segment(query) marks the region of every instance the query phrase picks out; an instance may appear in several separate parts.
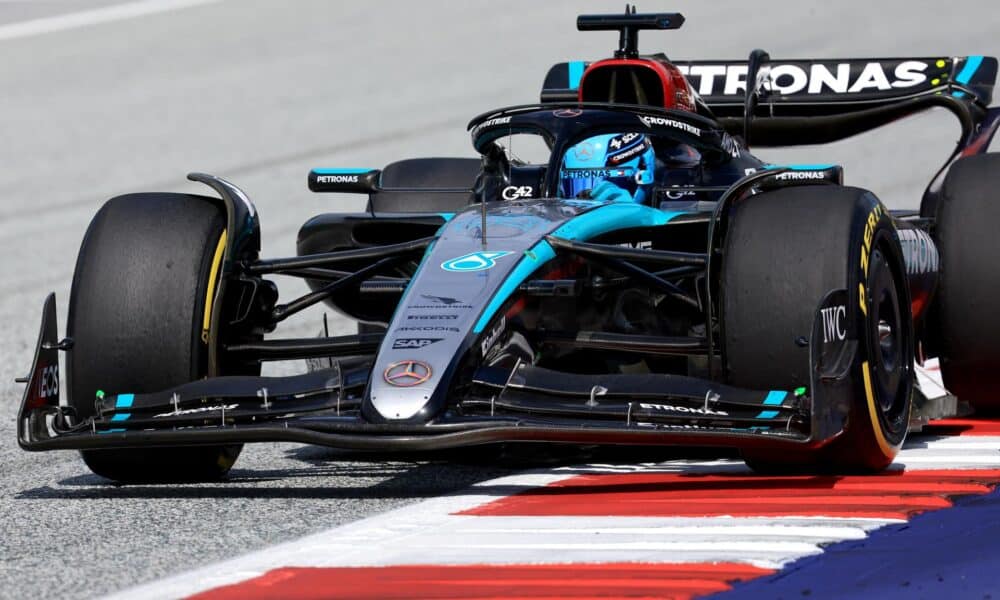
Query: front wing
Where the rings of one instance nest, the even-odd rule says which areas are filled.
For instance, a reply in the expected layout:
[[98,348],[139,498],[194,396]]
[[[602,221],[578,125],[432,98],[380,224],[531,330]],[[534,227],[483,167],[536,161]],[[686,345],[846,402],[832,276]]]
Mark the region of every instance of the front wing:
[[58,351],[70,349],[71,342],[58,342],[54,294],[45,303],[39,341],[18,418],[18,440],[24,450],[91,449],[291,441],[357,450],[416,451],[501,442],[531,441],[590,444],[813,448],[826,444],[842,432],[847,417],[850,382],[846,375],[856,350],[848,347],[832,361],[813,348],[813,384],[811,389],[759,391],[731,387],[704,379],[662,374],[585,375],[562,373],[519,363],[512,369],[480,366],[467,387],[444,414],[425,422],[370,422],[362,416],[361,406],[371,361],[363,358],[335,361],[332,368],[289,377],[216,377],[199,380],[157,393],[142,394],[97,392],[94,417],[79,420],[71,407],[61,406],[58,379]]

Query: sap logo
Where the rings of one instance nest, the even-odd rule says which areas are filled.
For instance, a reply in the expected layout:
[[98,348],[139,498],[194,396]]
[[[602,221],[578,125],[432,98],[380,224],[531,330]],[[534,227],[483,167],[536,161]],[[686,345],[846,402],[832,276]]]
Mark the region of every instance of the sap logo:
[[840,305],[821,309],[824,343],[829,343],[836,340],[841,341],[846,338],[846,329],[844,324],[846,317],[846,306]]
[[393,340],[392,349],[420,349],[442,340],[444,338],[401,338]]
[[780,180],[821,180],[826,178],[826,173],[819,171],[787,171],[776,176],[775,179]]
[[41,368],[39,380],[39,398],[57,397],[59,393],[59,370],[58,364]]
[[484,338],[481,343],[481,351],[483,356],[485,357],[489,351],[496,343],[500,338],[505,329],[506,323],[506,319],[504,315],[500,321]]
[[533,189],[529,186],[509,186],[504,188],[501,194],[504,200],[514,200],[524,198],[533,198]]
[[317,177],[317,183],[358,183],[359,179],[359,175],[321,175]]
[[[927,81],[927,64],[920,61],[902,61],[893,67],[877,62],[870,62],[863,64],[839,63],[835,65],[814,64],[808,65],[784,64],[772,64],[768,80],[762,85],[765,89],[784,95],[800,93],[819,94],[827,92],[851,94],[877,90],[882,91],[917,86]],[[742,95],[746,89],[747,65],[677,65],[683,74],[697,80],[698,93],[704,96],[720,95]]]
[[511,254],[509,251],[481,251],[464,255],[441,263],[441,268],[446,271],[453,272],[471,272],[487,270],[495,266],[498,259]]
[[639,116],[639,120],[648,127],[655,125],[671,127],[681,130],[696,136],[701,136],[701,130],[693,126],[678,120],[661,117],[647,116]]

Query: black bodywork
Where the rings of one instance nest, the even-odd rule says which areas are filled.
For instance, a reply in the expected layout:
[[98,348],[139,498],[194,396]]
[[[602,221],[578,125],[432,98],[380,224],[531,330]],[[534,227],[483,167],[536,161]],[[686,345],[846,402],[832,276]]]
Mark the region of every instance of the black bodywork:
[[[770,189],[800,185],[841,185],[842,170],[836,166],[772,167],[754,159],[742,141],[744,94],[703,94],[697,113],[644,106],[582,102],[568,95],[570,67],[564,62],[548,74],[541,104],[508,108],[478,116],[469,125],[478,159],[461,163],[469,172],[468,186],[384,186],[380,170],[313,171],[308,184],[315,191],[369,193],[367,213],[319,215],[301,227],[297,257],[261,260],[259,218],[250,200],[234,185],[206,174],[189,177],[213,188],[226,215],[228,236],[208,336],[210,377],[157,393],[137,394],[112,389],[95,397],[96,417],[81,421],[59,400],[58,352],[72,352],[73,339],[58,339],[54,296],[46,300],[38,346],[18,420],[19,442],[27,450],[115,448],[271,441],[292,441],[366,450],[418,450],[505,441],[736,446],[746,448],[818,448],[842,432],[846,420],[844,365],[852,359],[850,348],[808,343],[819,338],[825,301],[816,306],[813,332],[802,344],[811,364],[811,384],[795,390],[749,390],[728,385],[725,352],[720,343],[719,278],[730,205]],[[955,113],[963,134],[951,159],[984,151],[1000,123],[1000,110],[988,107],[997,61],[983,58],[973,78],[862,96],[764,94],[751,121],[751,136],[760,146],[817,143],[845,137],[937,105]],[[560,159],[571,146],[593,134],[638,131],[697,148],[703,157],[698,180],[657,190],[653,207],[557,197]],[[936,286],[936,253],[927,231],[933,227],[935,200],[947,164],[929,185],[920,212],[897,212],[894,223],[913,247],[904,246],[914,321],[924,352],[933,355],[934,341],[926,310]],[[285,318],[320,302],[371,326],[357,335],[300,339],[264,338]],[[544,166],[511,162],[497,142],[519,132],[545,137],[553,157]],[[249,363],[308,358],[310,373],[282,378],[227,376]],[[280,304],[271,274],[304,277],[313,292]],[[434,211],[384,212],[380,206],[418,195],[435,199]],[[403,388],[391,383],[396,375],[424,381]],[[503,195],[509,187],[531,189],[513,201]],[[464,269],[470,259],[490,266]],[[691,70],[709,63],[677,63]],[[965,64],[949,58],[952,73]],[[806,69],[823,61],[799,61]]]

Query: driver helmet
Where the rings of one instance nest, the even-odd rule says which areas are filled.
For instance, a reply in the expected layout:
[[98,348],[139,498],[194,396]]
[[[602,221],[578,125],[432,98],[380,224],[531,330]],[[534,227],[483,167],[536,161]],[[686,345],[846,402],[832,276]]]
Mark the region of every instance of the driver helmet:
[[651,140],[641,133],[599,134],[586,139],[570,148],[564,157],[560,175],[560,192],[564,198],[595,198],[595,191],[601,191],[600,196],[605,196],[609,190],[616,190],[611,199],[618,200],[626,199],[639,203],[646,201],[653,182],[656,159]]

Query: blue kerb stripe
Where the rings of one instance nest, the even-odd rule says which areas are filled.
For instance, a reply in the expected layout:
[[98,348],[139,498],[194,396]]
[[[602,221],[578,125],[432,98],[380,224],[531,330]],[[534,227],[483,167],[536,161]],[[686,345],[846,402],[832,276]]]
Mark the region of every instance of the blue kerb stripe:
[[763,402],[764,405],[772,406],[777,405],[781,405],[787,395],[787,391],[770,391],[767,396]]
[[771,419],[777,417],[779,413],[778,411],[763,411],[758,414],[756,418],[761,419]]
[[311,170],[317,174],[326,175],[349,174],[365,174],[375,169],[355,168],[315,168]]
[[120,414],[116,414],[112,417],[111,421],[115,422],[116,421],[124,421],[130,418],[130,413],[118,413]]
[[960,73],[956,76],[956,81],[962,84],[968,84],[969,82],[981,65],[984,57],[980,55],[980,56],[968,56],[966,62]]
[[574,61],[568,63],[568,77],[569,89],[577,89],[585,69],[585,65],[584,61]]
[[123,408],[129,408],[132,406],[134,399],[134,394],[119,394],[116,399],[115,407],[116,409]]

